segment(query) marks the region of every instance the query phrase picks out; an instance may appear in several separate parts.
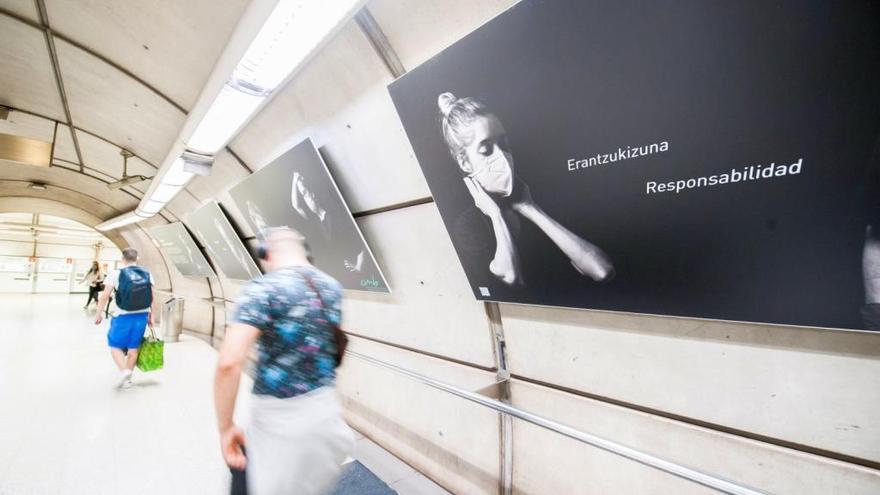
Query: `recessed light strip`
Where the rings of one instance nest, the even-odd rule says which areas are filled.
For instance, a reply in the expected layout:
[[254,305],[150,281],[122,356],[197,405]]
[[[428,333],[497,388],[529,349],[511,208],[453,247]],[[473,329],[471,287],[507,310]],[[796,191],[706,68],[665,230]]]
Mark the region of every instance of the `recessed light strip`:
[[122,215],[102,224],[110,224],[125,217],[130,220],[122,225],[155,215],[182,190],[193,177],[193,173],[186,171],[181,156],[190,150],[210,158],[216,155],[318,49],[328,39],[364,4],[366,0],[282,0],[278,1],[256,0],[248,8],[185,124],[177,141],[170,151],[136,210],[137,217]]

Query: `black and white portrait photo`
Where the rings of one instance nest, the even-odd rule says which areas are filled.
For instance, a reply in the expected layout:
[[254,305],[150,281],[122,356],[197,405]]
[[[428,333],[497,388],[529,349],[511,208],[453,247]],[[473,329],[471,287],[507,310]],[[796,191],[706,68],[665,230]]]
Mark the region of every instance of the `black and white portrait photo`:
[[880,331],[880,152],[874,144],[880,135],[880,3],[782,0],[770,8],[755,3],[694,0],[648,2],[599,0],[523,0],[391,83],[389,92],[475,298],[488,301],[735,321]]
[[187,222],[197,238],[201,241],[214,263],[226,277],[234,280],[245,281],[261,275],[260,270],[220,207],[216,202],[212,201],[188,215]]
[[461,169],[462,181],[473,199],[474,207],[463,212],[456,221],[454,235],[463,241],[462,247],[470,257],[486,258],[485,266],[496,278],[511,286],[527,284],[517,246],[520,236],[526,235],[520,226],[524,220],[532,224],[569,258],[573,269],[582,275],[599,282],[613,278],[614,270],[611,261],[601,249],[568,230],[542,210],[530,194],[529,186],[516,175],[513,152],[501,121],[485,104],[474,98],[458,98],[451,93],[442,93],[438,99],[442,132],[451,156]]
[[389,292],[388,286],[373,256],[320,155],[311,140],[307,139],[292,148],[241,182],[230,190],[230,195],[255,235],[259,236],[269,228],[285,226],[295,229],[304,235],[315,265],[337,279],[346,289],[382,292]]

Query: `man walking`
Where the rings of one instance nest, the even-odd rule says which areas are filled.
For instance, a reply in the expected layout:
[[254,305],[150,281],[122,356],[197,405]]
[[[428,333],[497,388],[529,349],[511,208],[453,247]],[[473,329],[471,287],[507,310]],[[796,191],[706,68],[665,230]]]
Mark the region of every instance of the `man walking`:
[[152,307],[155,301],[150,273],[144,268],[137,265],[138,253],[134,248],[127,248],[122,251],[123,267],[112,272],[104,281],[104,289],[99,298],[95,324],[100,325],[103,320],[104,311],[114,290],[116,290],[114,315],[111,319],[110,328],[108,332],[108,343],[113,359],[119,370],[118,387],[127,389],[132,385],[131,378],[137,359],[138,351],[147,325],[152,325]]
[[[342,418],[341,409],[335,390],[335,369],[340,358],[336,337],[341,318],[342,289],[338,282],[310,264],[302,236],[289,228],[274,228],[266,235],[259,254],[268,271],[263,277],[252,280],[243,290],[220,352],[214,387],[216,408],[223,458],[234,471],[233,491],[246,468],[246,488],[249,495],[292,494],[304,495],[325,493],[332,488],[343,462],[353,445],[352,433]],[[250,423],[245,432],[233,423],[233,413],[242,370],[252,346],[256,341],[259,350],[255,368]]]

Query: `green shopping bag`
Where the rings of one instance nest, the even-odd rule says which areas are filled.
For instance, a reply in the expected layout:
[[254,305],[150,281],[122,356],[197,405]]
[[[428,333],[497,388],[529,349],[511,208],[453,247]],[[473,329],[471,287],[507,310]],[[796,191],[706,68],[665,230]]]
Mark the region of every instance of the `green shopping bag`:
[[163,354],[164,348],[164,342],[156,337],[152,326],[149,326],[150,334],[144,338],[140,346],[137,359],[137,368],[143,372],[147,372],[162,369],[164,362],[164,358]]

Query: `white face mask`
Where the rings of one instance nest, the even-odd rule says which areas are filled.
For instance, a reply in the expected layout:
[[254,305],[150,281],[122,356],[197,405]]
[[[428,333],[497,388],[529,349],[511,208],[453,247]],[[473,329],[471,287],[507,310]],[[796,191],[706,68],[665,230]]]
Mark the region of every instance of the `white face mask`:
[[506,197],[512,193],[513,185],[513,172],[512,168],[513,158],[508,152],[496,152],[485,159],[483,166],[469,175],[477,181],[487,193],[497,194]]

